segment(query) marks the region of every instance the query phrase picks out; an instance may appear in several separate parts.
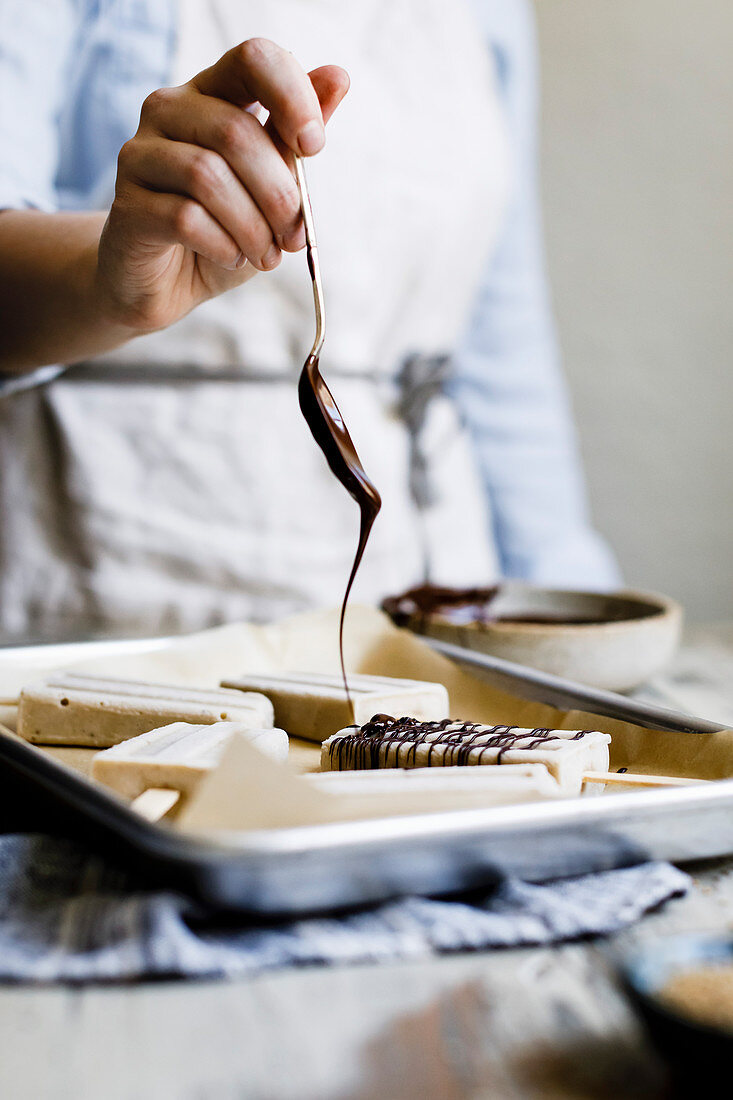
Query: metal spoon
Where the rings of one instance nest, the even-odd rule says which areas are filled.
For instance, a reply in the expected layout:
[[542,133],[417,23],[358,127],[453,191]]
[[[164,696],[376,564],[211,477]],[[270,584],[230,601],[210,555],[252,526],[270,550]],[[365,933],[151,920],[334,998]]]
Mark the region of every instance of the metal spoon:
[[301,157],[294,155],[296,178],[299,190],[306,237],[307,260],[312,281],[316,320],[316,329],[315,340],[310,355],[317,359],[320,354],[325,336],[325,307],[312,208],[308,190],[305,168]]

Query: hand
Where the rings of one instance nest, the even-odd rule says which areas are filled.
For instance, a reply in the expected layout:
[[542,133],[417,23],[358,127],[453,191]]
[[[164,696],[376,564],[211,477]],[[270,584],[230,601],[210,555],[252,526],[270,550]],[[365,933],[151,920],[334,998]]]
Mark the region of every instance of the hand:
[[[299,197],[292,169],[292,152],[311,157],[324,146],[324,126],[348,90],[348,75],[337,66],[325,66],[306,74],[291,54],[266,39],[251,39],[230,50],[217,63],[180,87],[154,91],[143,104],[138,132],[120,151],[115,198],[100,239],[97,266],[98,291],[106,318],[141,333],[166,327],[190,311],[197,304],[280,264],[281,250],[297,251],[305,245]],[[260,106],[270,113],[264,126],[252,112]]]

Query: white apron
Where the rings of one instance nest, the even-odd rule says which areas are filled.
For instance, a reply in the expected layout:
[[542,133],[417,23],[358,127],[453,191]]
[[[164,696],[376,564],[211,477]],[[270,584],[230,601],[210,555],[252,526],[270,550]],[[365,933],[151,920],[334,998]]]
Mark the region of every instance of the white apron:
[[[21,395],[0,412],[14,518],[2,541],[0,623],[6,632],[61,633],[76,629],[151,631],[193,629],[239,617],[268,618],[340,600],[357,540],[358,510],[328,469],[299,413],[295,384],[315,327],[305,254],[285,255],[280,267],[201,307],[169,330],[139,339],[34,395]],[[498,573],[488,517],[472,456],[447,398],[429,400],[418,453],[400,408],[406,396],[395,380],[408,360],[421,387],[432,358],[451,354],[463,332],[501,218],[508,185],[508,158],[490,56],[464,0],[182,0],[174,83],[184,82],[239,40],[264,35],[291,49],[306,68],[340,62],[351,73],[352,89],[328,128],[326,149],[308,164],[327,306],[327,335],[320,365],[345,415],[360,454],[384,501],[353,595],[372,602],[422,579],[427,563],[434,581],[461,584],[489,583]]]

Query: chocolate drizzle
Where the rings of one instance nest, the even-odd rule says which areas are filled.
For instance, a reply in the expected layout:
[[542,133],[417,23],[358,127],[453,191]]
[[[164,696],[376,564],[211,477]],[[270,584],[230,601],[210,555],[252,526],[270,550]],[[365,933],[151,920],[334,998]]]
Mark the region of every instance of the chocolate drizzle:
[[[331,739],[328,748],[331,765],[337,770],[377,768],[386,766],[394,749],[395,765],[408,768],[417,766],[418,749],[427,745],[426,766],[430,766],[435,748],[440,748],[443,754],[442,763],[447,765],[466,766],[470,764],[481,764],[486,751],[498,749],[495,763],[500,765],[504,754],[511,749],[533,750],[542,747],[557,731],[546,728],[516,731],[521,727],[503,725],[489,726],[447,719],[440,721],[424,722],[408,717],[395,718],[388,715],[378,714],[362,727],[354,726],[353,731]],[[580,730],[567,741],[580,740],[591,730]],[[401,756],[402,746],[408,746],[407,751]]]
[[[376,488],[365,472],[341,413],[325,381],[320,373],[318,356],[309,355],[301,373],[298,389],[300,408],[314,438],[323,453],[332,472],[356,502],[360,510],[360,527],[358,545],[344,595],[339,622],[339,649],[342,674],[348,701],[353,711],[344,662],[343,633],[347,603],[372,527],[381,507],[381,498]],[[309,265],[313,262],[308,249]]]

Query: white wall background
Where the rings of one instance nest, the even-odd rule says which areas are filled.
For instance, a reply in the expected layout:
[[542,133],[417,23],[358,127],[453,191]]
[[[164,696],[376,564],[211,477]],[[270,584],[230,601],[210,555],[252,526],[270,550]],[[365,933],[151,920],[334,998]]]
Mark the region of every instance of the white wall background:
[[561,343],[575,403],[595,520],[616,548],[628,583],[663,590],[683,600],[691,619],[733,618],[733,123],[733,0],[537,0],[543,91],[542,162],[549,267]]

